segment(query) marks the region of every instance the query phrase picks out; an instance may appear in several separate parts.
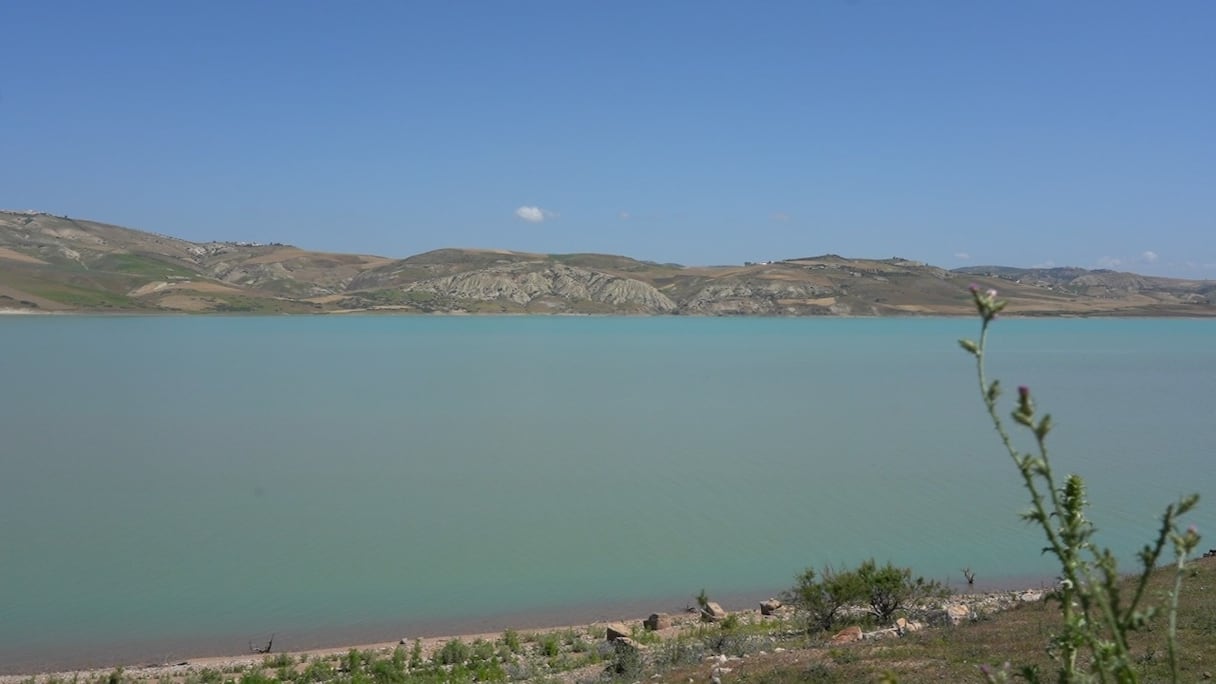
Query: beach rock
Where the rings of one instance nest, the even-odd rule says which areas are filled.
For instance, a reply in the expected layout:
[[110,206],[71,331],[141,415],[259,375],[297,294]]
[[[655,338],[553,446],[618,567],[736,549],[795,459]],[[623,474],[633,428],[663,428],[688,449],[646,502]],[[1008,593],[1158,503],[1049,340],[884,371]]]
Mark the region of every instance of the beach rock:
[[957,624],[966,621],[972,617],[972,610],[967,604],[954,604],[946,607],[946,615],[950,616],[950,624]]
[[831,637],[829,643],[834,645],[854,642],[862,639],[863,634],[861,628],[857,626],[850,626],[840,631]]
[[605,631],[605,637],[607,641],[614,642],[624,638],[628,638],[632,631],[622,623],[611,623],[606,626]]
[[1018,596],[1019,600],[1023,602],[1037,602],[1043,599],[1043,593],[1040,591],[1025,591]]
[[645,628],[650,631],[656,631],[668,628],[672,626],[672,618],[666,613],[652,613],[643,623]]
[[631,638],[626,636],[622,636],[617,638],[612,642],[617,653],[629,651],[636,651],[640,649],[640,644]]
[[898,629],[894,627],[881,629],[870,632],[866,632],[862,634],[862,640],[875,640],[887,638],[894,638],[900,636]]
[[718,622],[726,617],[727,613],[718,603],[710,601],[706,605],[700,612],[702,621],[707,622]]
[[975,613],[971,607],[963,603],[952,603],[945,604],[939,609],[931,611],[925,616],[928,622],[933,625],[957,625],[974,617]]
[[897,633],[901,636],[908,633],[919,631],[924,627],[923,623],[908,620],[901,617],[896,621],[895,626]]
[[766,616],[774,614],[777,610],[781,608],[783,604],[779,600],[772,598],[768,599],[768,600],[760,602],[760,606],[761,614]]

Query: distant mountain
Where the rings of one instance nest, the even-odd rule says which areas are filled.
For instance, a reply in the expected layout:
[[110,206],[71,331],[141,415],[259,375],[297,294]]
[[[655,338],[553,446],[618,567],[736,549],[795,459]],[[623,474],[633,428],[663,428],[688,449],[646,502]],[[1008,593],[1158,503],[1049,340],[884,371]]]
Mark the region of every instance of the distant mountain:
[[995,266],[979,266],[956,269],[956,273],[997,278],[1017,284],[1027,284],[1042,288],[1051,288],[1097,298],[1119,298],[1141,294],[1157,295],[1163,293],[1173,295],[1183,302],[1197,304],[1208,304],[1212,302],[1211,295],[1216,289],[1216,281],[1199,281],[1149,276],[1103,269],[1099,270],[1089,270],[1072,267],[1038,268],[1018,268]]
[[1009,313],[1027,315],[1216,316],[1216,281],[1179,280],[1100,270],[973,267],[952,271],[904,259],[852,259],[830,255],[737,266],[687,267],[601,254],[540,254],[484,249],[442,249],[401,259],[308,251],[287,245],[240,242],[195,243],[168,236],[42,213],[0,211],[0,309],[42,311],[321,313],[361,312],[735,315],[805,316],[814,315],[960,315],[972,312],[966,290],[970,282],[998,289],[1010,302]]

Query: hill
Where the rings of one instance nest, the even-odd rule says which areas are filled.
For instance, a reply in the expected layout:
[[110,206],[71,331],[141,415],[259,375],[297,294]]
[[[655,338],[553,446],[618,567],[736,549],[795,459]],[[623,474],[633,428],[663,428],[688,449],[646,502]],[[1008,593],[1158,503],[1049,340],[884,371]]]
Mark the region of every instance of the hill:
[[737,266],[687,267],[602,254],[541,254],[483,249],[441,249],[401,259],[309,251],[288,245],[245,242],[190,242],[169,236],[45,213],[0,211],[0,309],[52,312],[196,312],[305,313],[369,312],[728,315],[806,316],[970,315],[973,307],[963,292],[970,282],[999,289],[1010,302],[1009,313],[1025,315],[1216,316],[1216,281],[1168,279],[1111,271],[1068,268],[1030,269],[990,266],[948,270],[905,259],[854,259],[828,255]]

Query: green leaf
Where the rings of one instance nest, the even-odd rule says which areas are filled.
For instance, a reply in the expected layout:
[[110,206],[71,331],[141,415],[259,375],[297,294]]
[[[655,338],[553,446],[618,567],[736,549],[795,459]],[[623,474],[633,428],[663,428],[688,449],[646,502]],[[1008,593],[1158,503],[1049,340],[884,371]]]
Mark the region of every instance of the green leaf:
[[1035,428],[1035,435],[1040,441],[1044,439],[1050,431],[1052,427],[1051,415],[1047,413]]

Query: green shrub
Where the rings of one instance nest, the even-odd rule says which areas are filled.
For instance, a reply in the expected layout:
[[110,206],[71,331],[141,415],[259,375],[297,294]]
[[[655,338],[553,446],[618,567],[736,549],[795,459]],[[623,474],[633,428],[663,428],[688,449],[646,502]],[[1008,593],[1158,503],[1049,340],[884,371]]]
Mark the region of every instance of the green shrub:
[[314,660],[299,676],[297,681],[306,682],[325,682],[334,679],[335,673],[333,669],[327,662],[320,660]]
[[268,656],[263,659],[264,666],[270,668],[280,668],[290,666],[294,664],[292,656],[287,653],[280,653],[273,656]]
[[947,591],[940,583],[920,577],[913,577],[910,569],[897,567],[890,563],[880,566],[871,558],[854,570],[837,571],[827,566],[818,576],[810,567],[796,577],[796,585],[785,593],[785,599],[799,609],[807,614],[809,632],[832,630],[842,610],[851,606],[864,607],[875,620],[882,624],[889,623],[897,611],[912,603],[929,597],[945,595]]
[[508,628],[503,632],[502,641],[510,651],[511,653],[518,654],[522,652],[522,644],[520,636],[517,631]]
[[658,643],[662,641],[662,637],[656,632],[645,629],[640,623],[633,623],[630,628],[630,638],[641,644],[649,645]]
[[400,684],[406,680],[404,669],[391,659],[376,659],[369,664],[368,670],[374,681],[378,684]]
[[641,655],[636,648],[624,644],[618,641],[616,645],[612,659],[608,667],[608,671],[615,676],[628,679],[638,677],[642,672],[644,665]]
[[796,577],[796,585],[784,595],[786,600],[800,610],[806,612],[808,619],[808,631],[813,632],[832,629],[841,610],[849,605],[859,603],[866,595],[857,573],[848,571],[838,573],[830,567],[826,567],[818,576],[813,569],[808,568]]
[[445,665],[454,665],[461,664],[469,660],[471,656],[471,648],[459,639],[451,639],[443,645],[443,647],[433,655],[433,660],[436,664]]
[[685,638],[678,638],[663,642],[654,651],[654,659],[657,664],[670,667],[700,663],[708,651],[704,643],[700,640]]
[[561,643],[557,634],[550,632],[539,636],[537,647],[538,653],[546,657],[555,657],[560,651]]
[[893,619],[896,612],[910,603],[936,596],[942,596],[948,593],[944,586],[934,580],[926,580],[922,577],[912,578],[911,569],[896,567],[889,562],[881,568],[872,559],[862,563],[857,570],[858,582],[864,589],[864,599],[868,604],[870,612],[880,624],[889,624]]
[[475,681],[482,682],[500,682],[507,681],[507,673],[498,662],[480,662],[474,669],[473,673]]
[[362,667],[364,661],[364,657],[362,653],[356,649],[352,648],[348,652],[345,658],[344,669],[351,673],[358,673]]
[[413,642],[409,656],[408,665],[411,670],[422,668],[424,665],[422,643],[421,639],[417,638]]
[[473,642],[471,649],[471,661],[478,663],[494,662],[497,658],[497,652],[493,644],[483,639],[479,638]]

